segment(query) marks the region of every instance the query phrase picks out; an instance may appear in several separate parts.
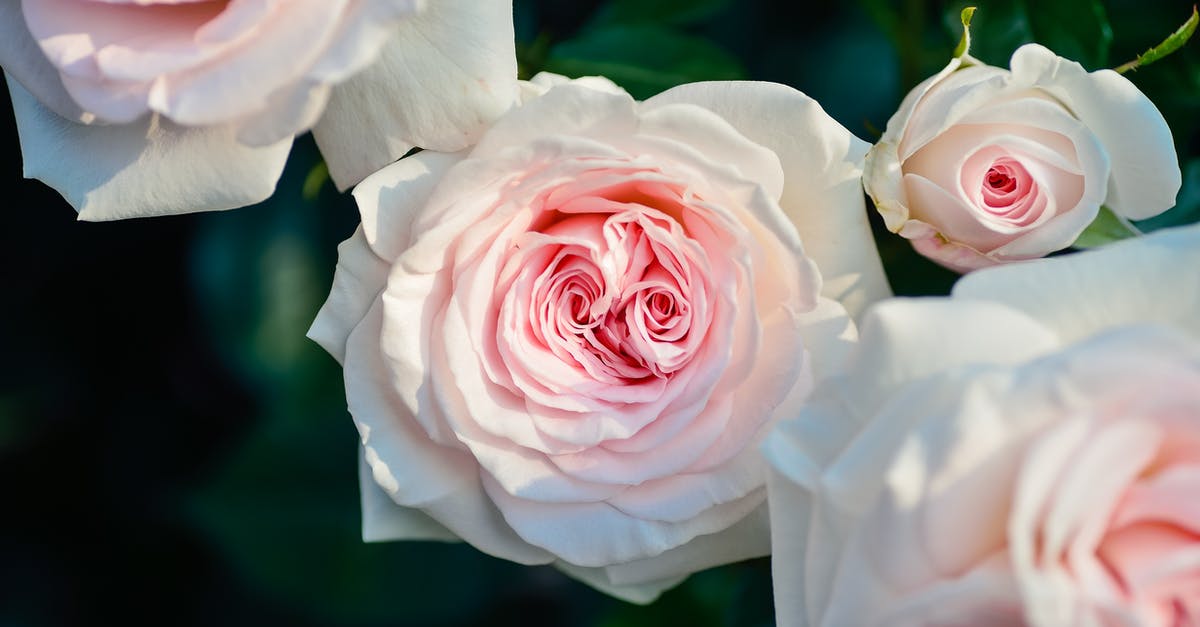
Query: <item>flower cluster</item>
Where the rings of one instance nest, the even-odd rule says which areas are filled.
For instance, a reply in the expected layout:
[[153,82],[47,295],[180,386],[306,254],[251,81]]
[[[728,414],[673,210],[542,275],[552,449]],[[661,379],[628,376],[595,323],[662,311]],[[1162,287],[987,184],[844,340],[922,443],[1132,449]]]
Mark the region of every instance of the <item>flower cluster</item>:
[[[101,220],[237,208],[271,196],[296,135],[311,130],[339,189],[353,188],[362,223],[341,246],[331,289],[308,334],[343,366],[346,402],[360,436],[363,538],[464,540],[484,552],[524,564],[548,564],[620,598],[646,603],[700,569],[772,553],[777,616],[784,625],[1200,625],[1200,341],[1200,226],[1167,230],[1087,252],[1039,260],[1071,246],[1102,215],[1141,221],[1173,207],[1182,179],[1170,129],[1152,102],[1115,70],[1092,71],[1033,43],[1015,50],[1008,69],[988,66],[965,51],[909,93],[874,146],[856,137],[799,90],[770,82],[692,82],[639,102],[609,79],[542,74],[518,81],[511,3],[494,0],[187,1],[28,0],[0,3],[0,55],[17,117],[26,172],[60,191],[85,220]],[[945,297],[893,298],[871,229],[864,189],[886,226],[929,259],[965,275]]]

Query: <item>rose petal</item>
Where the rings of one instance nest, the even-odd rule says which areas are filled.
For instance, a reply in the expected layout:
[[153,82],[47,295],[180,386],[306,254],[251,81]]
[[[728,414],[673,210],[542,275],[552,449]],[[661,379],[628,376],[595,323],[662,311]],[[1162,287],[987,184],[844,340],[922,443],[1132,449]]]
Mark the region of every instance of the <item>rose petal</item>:
[[718,114],[749,139],[777,153],[785,175],[785,185],[779,204],[798,229],[807,256],[816,262],[823,278],[822,294],[842,303],[853,317],[858,317],[867,304],[891,295],[870,231],[861,194],[862,160],[868,146],[828,116],[814,100],[791,88],[773,83],[739,82],[693,83],[670,89],[643,103],[644,111],[674,103],[697,104]]
[[608,569],[601,567],[582,567],[559,561],[555,563],[555,567],[569,576],[583,582],[599,591],[627,602],[645,605],[653,602],[666,590],[678,585],[685,579],[687,575],[678,575],[658,580],[635,584],[616,584],[612,582]]
[[564,561],[581,566],[603,566],[651,557],[683,544],[698,536],[714,533],[729,527],[746,516],[763,502],[765,495],[761,490],[737,500],[712,507],[696,517],[681,523],[665,523],[632,517],[604,503],[544,503],[523,500],[512,496],[486,476],[483,483],[488,494],[504,514],[505,519],[520,536],[528,542],[561,557]]
[[85,112],[67,93],[56,70],[49,62],[26,26],[20,0],[0,0],[0,67],[34,96],[44,106],[60,116],[73,122],[89,123],[95,120],[94,114]]
[[364,542],[374,542],[398,540],[429,540],[458,541],[459,537],[419,509],[399,506],[383,491],[373,478],[373,470],[360,452],[359,482],[362,517],[362,534]]
[[475,142],[490,123],[516,103],[517,91],[511,0],[442,0],[430,3],[422,13],[403,22],[372,66],[337,87],[322,118],[312,131],[340,190],[352,186],[374,171],[404,155],[413,145],[444,152],[459,151]]
[[325,349],[340,363],[344,363],[346,342],[353,329],[362,321],[373,302],[377,300],[386,283],[389,266],[372,251],[360,226],[352,236],[338,246],[338,261],[330,294],[308,331],[307,336]]
[[[1135,322],[1157,322],[1200,336],[1200,318],[1195,314],[1200,306],[1200,282],[1179,280],[1171,268],[1183,269],[1200,266],[1200,225],[1159,231],[1152,237],[1127,240],[1081,255],[1071,255],[1038,261],[1036,276],[1020,266],[996,268],[962,277],[952,291],[956,299],[996,301],[1022,311],[1053,330],[1066,342],[1073,342],[1107,328]],[[1077,306],[1062,306],[1067,301]]]
[[1113,163],[1106,205],[1119,214],[1132,219],[1142,219],[1154,216],[1172,207],[1182,180],[1171,132],[1162,115],[1149,99],[1127,79],[1111,70],[1099,70],[1088,74],[1079,63],[1063,59],[1038,44],[1027,44],[1017,50],[1010,61],[1014,84],[1036,86],[1054,95],[1097,135]]
[[234,126],[185,128],[161,118],[148,117],[137,123],[113,126],[87,126],[70,122],[43,107],[14,80],[8,80],[21,141],[26,177],[38,178],[57,190],[80,214],[80,220],[105,220],[230,209],[260,202],[270,196],[280,175],[291,146],[291,138],[264,148],[251,148],[236,142]]

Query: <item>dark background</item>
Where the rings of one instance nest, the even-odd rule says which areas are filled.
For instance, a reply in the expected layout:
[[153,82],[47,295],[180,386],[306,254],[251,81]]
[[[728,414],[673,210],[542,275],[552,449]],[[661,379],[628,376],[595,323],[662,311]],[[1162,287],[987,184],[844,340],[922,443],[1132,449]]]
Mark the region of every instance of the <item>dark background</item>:
[[[769,564],[765,559],[700,573],[647,608],[610,599],[547,568],[521,567],[484,556],[465,544],[360,542],[355,434],[346,410],[339,367],[303,335],[330,285],[338,243],[352,232],[358,218],[352,202],[320,178],[319,156],[309,138],[300,139],[274,198],[258,206],[229,212],[84,224],[51,188],[21,178],[19,147],[7,97],[0,100],[0,425],[0,626],[116,623],[354,625],[568,624],[573,625],[766,625],[772,622]],[[799,9],[791,2],[708,0],[516,0],[522,73],[548,69],[570,74],[606,73],[640,97],[690,80],[748,78],[786,82],[817,98],[833,116],[858,135],[872,142],[908,88],[946,63],[958,38],[957,5],[922,0],[835,2]],[[1117,65],[1161,40],[1187,18],[1191,0],[1026,2],[983,2],[974,27],[976,57],[1003,66],[1016,45],[1035,39],[1092,69]],[[1176,209],[1144,227],[1200,221],[1200,43],[1129,76],[1162,109],[1175,133],[1186,182]],[[914,255],[904,241],[880,231],[877,236],[897,293],[943,293],[955,277]]]

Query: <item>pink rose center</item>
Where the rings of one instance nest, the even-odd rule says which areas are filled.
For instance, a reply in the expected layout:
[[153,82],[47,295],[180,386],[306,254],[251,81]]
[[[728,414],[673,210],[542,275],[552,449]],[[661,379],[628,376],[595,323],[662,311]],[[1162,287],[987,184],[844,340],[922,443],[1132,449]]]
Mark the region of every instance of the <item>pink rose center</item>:
[[[509,311],[524,310],[519,345],[540,347],[593,380],[612,383],[664,379],[687,365],[700,349],[712,312],[712,291],[703,270],[708,266],[706,251],[691,235],[684,223],[697,223],[696,211],[673,184],[643,181],[584,191],[569,184],[554,190],[539,202],[527,233],[519,237],[506,264],[515,280],[512,291],[504,296]],[[584,174],[584,179],[609,175],[603,171]],[[524,349],[512,351],[514,356],[531,354]]]
[[991,168],[988,173],[986,183],[991,189],[997,192],[1004,193],[1010,192],[1014,190],[1016,186],[1015,182],[1007,168],[1001,166]]
[[993,162],[980,183],[983,208],[993,215],[1018,221],[1026,215],[1031,207],[1031,193],[1035,187],[1033,179],[1023,166],[1012,158],[1004,157]]

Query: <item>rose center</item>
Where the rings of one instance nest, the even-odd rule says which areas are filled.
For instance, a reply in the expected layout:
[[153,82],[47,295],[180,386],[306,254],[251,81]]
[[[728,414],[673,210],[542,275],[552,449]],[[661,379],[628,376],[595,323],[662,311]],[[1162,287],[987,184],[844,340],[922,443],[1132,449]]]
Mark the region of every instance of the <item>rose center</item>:
[[1002,166],[989,168],[986,178],[986,183],[992,190],[1005,193],[1013,191],[1016,187],[1016,181],[1010,174],[1007,167]]

